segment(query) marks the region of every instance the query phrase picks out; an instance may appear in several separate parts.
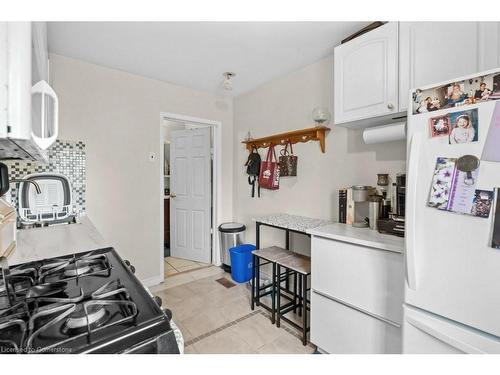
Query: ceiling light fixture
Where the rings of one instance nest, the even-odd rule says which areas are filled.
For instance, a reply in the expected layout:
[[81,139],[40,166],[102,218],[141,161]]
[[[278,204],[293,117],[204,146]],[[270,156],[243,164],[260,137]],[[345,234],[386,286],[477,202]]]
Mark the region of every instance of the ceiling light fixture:
[[223,82],[223,86],[225,90],[232,90],[232,79],[236,74],[232,72],[224,72],[223,75],[224,79]]

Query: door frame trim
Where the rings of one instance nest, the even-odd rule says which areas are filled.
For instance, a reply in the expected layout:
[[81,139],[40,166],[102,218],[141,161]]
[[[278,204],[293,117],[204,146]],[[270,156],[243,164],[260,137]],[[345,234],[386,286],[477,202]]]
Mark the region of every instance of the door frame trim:
[[[178,114],[166,112],[160,112],[160,161],[164,160],[164,149],[163,144],[164,142],[162,130],[164,120],[183,122],[194,124],[206,125],[212,128],[213,142],[213,178],[211,182],[213,206],[212,218],[212,237],[211,264],[216,265],[220,265],[219,237],[217,234],[218,223],[221,222],[222,206],[221,185],[222,187],[222,159],[221,155],[222,151],[222,133],[221,135],[222,122],[213,120]],[[164,224],[163,205],[159,205],[161,214],[160,215],[161,230],[160,243],[160,255],[161,259],[160,266],[160,277],[164,281],[164,267],[163,228]],[[164,196],[164,184],[163,171],[164,167],[163,162],[159,162],[160,184],[161,187],[160,192],[160,201],[163,202]]]

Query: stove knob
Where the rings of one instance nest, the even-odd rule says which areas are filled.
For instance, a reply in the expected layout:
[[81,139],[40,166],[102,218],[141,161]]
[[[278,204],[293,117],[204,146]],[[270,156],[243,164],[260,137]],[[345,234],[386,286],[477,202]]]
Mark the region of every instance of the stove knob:
[[169,321],[172,319],[172,315],[173,315],[171,310],[169,309],[164,309],[164,311],[163,309],[164,313],[167,317]]
[[153,299],[157,304],[160,308],[162,305],[162,299],[160,297],[156,296],[154,296]]
[[124,262],[129,268],[134,275],[135,273],[135,267],[132,265],[131,264],[129,260],[124,260]]

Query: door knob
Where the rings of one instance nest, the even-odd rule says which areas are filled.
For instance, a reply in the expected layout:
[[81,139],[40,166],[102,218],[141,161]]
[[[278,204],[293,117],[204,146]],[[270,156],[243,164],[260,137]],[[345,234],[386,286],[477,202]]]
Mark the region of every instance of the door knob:
[[388,103],[387,106],[388,109],[393,110],[394,109],[394,105],[392,103]]
[[176,194],[174,193],[170,193],[170,198],[175,198],[176,196]]

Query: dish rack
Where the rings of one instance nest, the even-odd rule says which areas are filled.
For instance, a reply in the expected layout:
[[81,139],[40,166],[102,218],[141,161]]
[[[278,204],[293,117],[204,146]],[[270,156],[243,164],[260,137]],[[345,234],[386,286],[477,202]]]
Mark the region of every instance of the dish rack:
[[72,205],[65,205],[61,206],[40,206],[33,208],[20,208],[19,211],[20,217],[22,221],[32,223],[53,222],[53,221],[66,219],[71,215],[72,211]]

